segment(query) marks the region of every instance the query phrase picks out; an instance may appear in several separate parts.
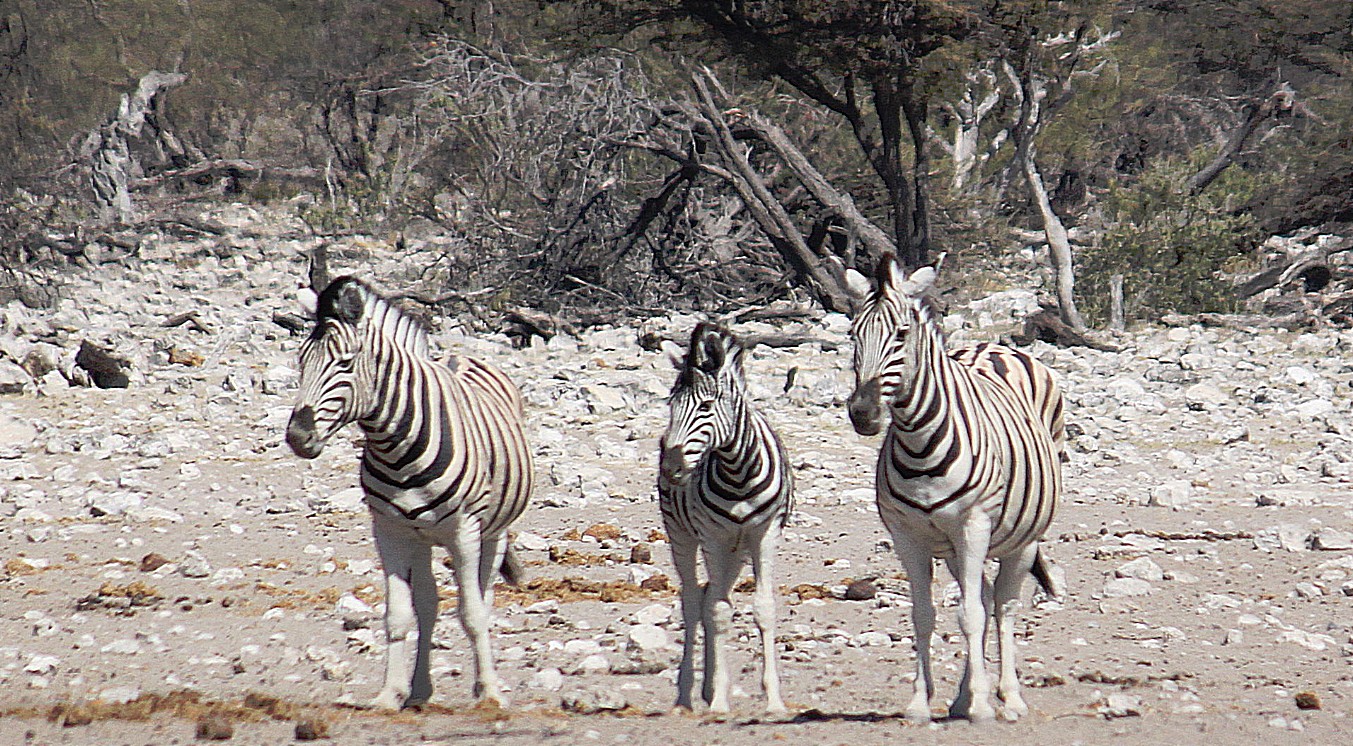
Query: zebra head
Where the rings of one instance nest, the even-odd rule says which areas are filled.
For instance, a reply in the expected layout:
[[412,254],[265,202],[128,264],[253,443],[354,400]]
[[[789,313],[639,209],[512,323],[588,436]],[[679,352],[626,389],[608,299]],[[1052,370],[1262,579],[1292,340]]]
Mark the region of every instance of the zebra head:
[[743,347],[729,331],[714,323],[702,322],[693,331],[689,350],[683,357],[667,352],[680,373],[669,398],[670,412],[669,425],[660,442],[660,469],[663,477],[673,484],[684,484],[710,449],[722,447],[732,441],[744,406],[745,381],[742,366]]
[[362,354],[366,345],[363,321],[369,318],[379,298],[373,289],[356,278],[345,276],[334,280],[320,295],[316,303],[316,325],[300,351],[301,372],[298,397],[287,428],[286,442],[298,456],[308,459],[318,457],[330,437],[345,425],[362,417],[371,406],[366,400],[373,388],[366,380],[371,374]]
[[853,363],[856,384],[848,403],[848,414],[858,434],[874,435],[881,431],[888,415],[885,404],[892,400],[903,380],[909,363],[915,357],[909,352],[908,342],[917,338],[916,332],[929,320],[928,292],[933,286],[938,273],[934,267],[922,267],[905,278],[894,255],[890,253],[882,257],[877,266],[874,289],[864,301],[852,325],[851,335],[854,346]]

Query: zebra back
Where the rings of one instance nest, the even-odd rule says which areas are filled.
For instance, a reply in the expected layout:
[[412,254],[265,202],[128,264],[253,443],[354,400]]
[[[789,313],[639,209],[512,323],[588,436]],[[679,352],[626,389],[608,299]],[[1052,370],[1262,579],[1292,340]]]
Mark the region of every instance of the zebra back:
[[742,364],[744,349],[730,331],[711,323],[700,323],[693,332],[688,354],[676,364],[680,374],[669,398],[670,423],[661,440],[659,481],[660,506],[667,525],[702,538],[777,522],[782,526],[792,506],[792,476],[784,446],[766,419],[749,403]]

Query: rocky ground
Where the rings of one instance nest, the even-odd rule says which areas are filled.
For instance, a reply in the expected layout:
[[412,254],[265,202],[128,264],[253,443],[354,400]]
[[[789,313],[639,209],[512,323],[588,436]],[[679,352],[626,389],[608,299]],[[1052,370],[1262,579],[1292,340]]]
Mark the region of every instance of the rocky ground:
[[[640,332],[686,333],[696,319],[676,317],[511,348],[505,338],[468,334],[449,321],[434,336],[442,350],[484,356],[509,371],[526,393],[541,486],[515,537],[533,580],[499,593],[495,644],[513,708],[503,714],[471,708],[468,651],[455,617],[449,570],[437,568],[446,599],[432,654],[437,695],[423,710],[385,716],[361,708],[379,689],[382,662],[381,579],[356,483],[356,432],[345,435],[313,463],[294,458],[280,438],[295,394],[297,337],[273,321],[274,312],[296,313],[311,243],[238,206],[212,216],[241,230],[203,241],[147,236],[139,258],[72,273],[58,311],[0,307],[0,451],[0,745],[39,743],[162,744],[217,737],[261,745],[322,736],[341,743],[761,743],[1094,743],[1151,744],[1199,737],[1221,742],[1348,742],[1353,733],[1353,420],[1349,408],[1353,333],[1328,329],[1308,333],[1152,327],[1121,337],[1122,352],[1032,347],[1064,380],[1072,445],[1065,498],[1048,543],[1070,589],[1064,603],[1029,599],[1020,639],[1030,716],[1018,724],[907,724],[898,716],[910,690],[911,632],[905,583],[874,510],[871,484],[877,441],[853,434],[841,406],[850,391],[849,349],[756,347],[748,361],[752,391],[793,452],[799,499],[777,566],[781,668],[790,717],[770,720],[761,716],[749,593],[738,592],[735,713],[724,721],[669,714],[681,631],[652,485],[671,372],[665,357],[637,345]],[[1031,293],[1011,291],[953,308],[946,322],[957,341],[994,338],[1030,309]],[[368,271],[390,286],[418,274],[406,256],[377,241],[353,241],[334,255],[335,268]],[[84,340],[131,361],[126,388],[91,388],[74,360]],[[946,577],[936,662],[942,696],[953,696],[960,661],[953,588]],[[844,343],[847,319],[828,315],[780,330]],[[744,334],[774,330],[744,323]]]

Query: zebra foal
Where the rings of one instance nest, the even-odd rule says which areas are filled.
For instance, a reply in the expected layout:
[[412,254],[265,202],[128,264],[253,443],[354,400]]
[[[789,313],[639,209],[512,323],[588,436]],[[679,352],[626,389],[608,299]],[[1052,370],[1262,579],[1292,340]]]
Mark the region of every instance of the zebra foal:
[[[924,267],[903,279],[891,254],[880,261],[874,287],[852,325],[856,387],[847,405],[856,432],[872,436],[888,425],[878,461],[876,483],[878,509],[910,581],[917,662],[914,694],[904,713],[910,720],[929,721],[934,690],[930,653],[935,614],[931,593],[933,558],[945,559],[960,588],[959,624],[966,641],[966,667],[949,715],[983,722],[995,718],[984,654],[988,618],[994,617],[998,640],[999,670],[997,693],[1010,720],[1027,714],[1016,671],[1012,612],[1026,574],[1032,573],[1050,595],[1059,595],[1038,545],[1052,518],[1061,489],[1061,459],[1065,453],[1062,396],[1049,370],[1022,352],[987,343],[946,353],[936,311],[926,297],[938,274],[934,268]],[[993,587],[984,576],[984,564],[991,557],[999,563]]]
[[[522,427],[522,402],[517,388],[497,369],[469,357],[452,358],[445,364],[432,361],[424,327],[355,277],[335,279],[317,299],[316,326],[300,350],[301,378],[299,393],[285,436],[295,454],[309,460],[319,455],[328,439],[347,423],[357,422],[365,435],[360,475],[385,576],[387,656],[384,686],[372,704],[379,709],[397,709],[427,702],[433,689],[428,663],[439,600],[431,565],[431,547],[438,544],[449,550],[459,591],[459,618],[472,644],[475,667],[474,696],[502,704],[501,687],[494,668],[489,633],[493,581],[501,568],[511,583],[513,562],[503,565],[508,525],[522,513],[533,486],[533,465]],[[412,675],[408,672],[409,639],[416,623],[418,635]]]
[[[775,547],[792,506],[792,477],[784,447],[766,420],[748,401],[742,362],[743,348],[730,332],[714,324],[698,324],[684,358],[674,344],[667,351],[680,375],[670,395],[670,424],[661,439],[658,486],[661,512],[680,582],[684,635],[682,659],[678,671],[676,708],[691,709],[694,672],[694,653],[698,623],[704,629],[704,677],[701,696],[713,712],[729,712],[730,682],[726,650],[732,615],[730,593],[744,564],[750,559],[756,582],[753,609],[761,640],[762,682],[768,712],[785,712],[780,692],[775,643],[776,626],[773,573]],[[697,576],[697,551],[703,551],[708,582],[703,588]]]

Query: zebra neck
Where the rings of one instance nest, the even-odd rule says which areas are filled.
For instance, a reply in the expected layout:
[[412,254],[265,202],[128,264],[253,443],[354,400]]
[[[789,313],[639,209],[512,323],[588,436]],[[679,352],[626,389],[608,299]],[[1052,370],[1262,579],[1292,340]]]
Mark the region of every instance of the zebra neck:
[[949,359],[945,352],[943,342],[933,324],[922,323],[920,327],[925,332],[916,336],[896,392],[889,403],[892,416],[892,427],[904,436],[911,437],[929,432],[949,419],[951,402],[946,394],[944,378],[949,375]]
[[383,337],[379,342],[369,346],[372,358],[369,362],[371,367],[372,409],[357,421],[368,437],[368,448],[383,442],[397,443],[406,440],[410,430],[416,423],[415,410],[425,407],[424,398],[431,395],[429,389],[437,386],[434,375],[428,368],[428,363],[403,346]]

